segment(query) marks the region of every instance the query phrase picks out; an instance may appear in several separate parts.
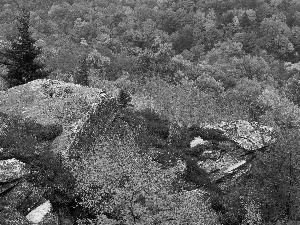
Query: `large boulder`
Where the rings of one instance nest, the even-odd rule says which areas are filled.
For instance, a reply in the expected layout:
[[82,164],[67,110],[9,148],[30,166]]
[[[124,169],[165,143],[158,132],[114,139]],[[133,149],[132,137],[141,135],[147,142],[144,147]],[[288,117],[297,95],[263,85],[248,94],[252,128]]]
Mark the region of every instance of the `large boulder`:
[[274,137],[274,128],[267,126],[263,126],[256,122],[250,122],[243,120],[236,120],[238,121],[226,122],[222,122],[218,124],[210,125],[206,125],[205,128],[218,129],[229,139],[237,143],[241,147],[247,150],[252,151],[263,147],[271,143],[275,140]]
[[209,174],[210,180],[214,183],[219,183],[222,189],[228,189],[232,183],[238,182],[239,179],[250,170],[252,163],[255,158],[257,151],[263,151],[271,144],[275,142],[275,130],[271,127],[261,125],[255,122],[250,122],[242,120],[237,121],[223,122],[216,124],[207,124],[200,126],[191,126],[186,129],[187,135],[190,141],[190,146],[182,149],[183,153],[197,161],[198,168],[205,170]]
[[43,203],[26,215],[26,218],[31,222],[35,224],[37,224],[43,221],[44,220],[46,215],[50,213],[52,206],[50,202],[51,201],[47,201]]
[[[58,216],[52,213],[48,203],[64,208],[72,201],[75,182],[74,175],[71,171],[73,166],[80,161],[80,155],[89,150],[98,136],[105,133],[115,119],[117,112],[116,102],[107,96],[101,89],[85,87],[53,80],[45,79],[34,81],[12,88],[0,93],[0,168],[1,172],[0,181],[0,210],[0,221],[11,221],[6,224],[29,224],[29,220],[35,224],[55,224],[60,220],[69,220],[68,224],[73,224],[72,215]],[[10,219],[15,218],[16,223]],[[56,212],[61,210],[55,208]]]
[[0,94],[1,101],[0,104],[0,147],[2,147],[2,153],[0,156],[8,158],[17,152],[24,151],[18,154],[22,157],[41,155],[41,145],[44,151],[50,151],[54,153],[59,157],[66,158],[70,153],[66,152],[73,143],[74,136],[78,137],[78,131],[81,135],[83,130],[87,130],[90,128],[82,128],[87,122],[87,118],[91,123],[90,118],[92,113],[94,116],[91,126],[96,125],[98,119],[103,123],[113,112],[105,106],[108,97],[101,89],[84,87],[83,86],[50,79],[34,80],[26,84],[14,87]]

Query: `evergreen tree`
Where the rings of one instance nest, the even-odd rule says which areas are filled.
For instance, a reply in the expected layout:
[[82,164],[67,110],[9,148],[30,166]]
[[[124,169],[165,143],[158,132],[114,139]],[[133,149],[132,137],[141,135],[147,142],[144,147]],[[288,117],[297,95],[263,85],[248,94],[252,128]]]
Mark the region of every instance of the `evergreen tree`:
[[245,29],[249,28],[251,25],[251,21],[248,16],[246,12],[244,12],[242,17],[240,21],[240,26]]
[[79,84],[85,86],[89,86],[88,77],[88,68],[86,56],[84,56],[80,61],[80,65],[75,72],[74,78],[74,82],[75,84]]
[[0,64],[4,65],[8,68],[8,73],[3,77],[10,87],[21,85],[34,80],[39,79],[46,78],[49,74],[44,70],[43,70],[45,66],[40,63],[36,62],[35,60],[41,52],[41,48],[36,46],[35,47],[36,40],[31,37],[31,32],[29,31],[30,23],[30,12],[23,8],[20,12],[18,19],[18,26],[17,24],[18,33],[15,38],[11,40],[11,45],[3,50],[0,54]]

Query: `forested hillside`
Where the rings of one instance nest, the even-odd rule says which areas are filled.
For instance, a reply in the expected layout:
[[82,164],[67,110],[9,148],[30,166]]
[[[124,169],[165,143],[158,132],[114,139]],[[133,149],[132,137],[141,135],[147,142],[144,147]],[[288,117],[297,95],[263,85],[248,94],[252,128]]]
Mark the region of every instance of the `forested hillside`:
[[[119,177],[118,171],[122,166],[131,165],[123,171],[133,174],[134,180],[125,188],[113,188],[118,198],[106,205],[104,193],[92,193],[91,189],[81,204],[88,209],[94,224],[98,215],[98,224],[266,224],[283,224],[287,221],[300,221],[300,36],[300,0],[294,0],[32,0],[1,0],[0,5],[0,52],[10,48],[19,35],[17,15],[24,6],[30,13],[30,33],[40,51],[36,62],[43,64],[49,78],[86,86],[105,89],[109,94],[114,95],[116,90],[123,90],[124,98],[132,104],[134,109],[144,113],[143,116],[159,122],[161,127],[149,128],[158,130],[157,134],[163,137],[164,121],[169,126],[168,137],[177,135],[175,131],[206,124],[244,120],[272,127],[276,130],[276,142],[265,151],[258,154],[244,185],[236,185],[228,193],[209,202],[191,202],[181,195],[180,205],[176,205],[182,218],[191,217],[194,221],[177,223],[167,217],[180,218],[158,210],[161,205],[145,205],[145,199],[139,197],[135,202],[137,211],[133,212],[125,203],[130,197],[126,191],[145,185],[151,193],[149,198],[159,198],[154,204],[165,204],[169,207],[175,200],[163,195],[171,181],[171,172],[160,168],[157,163],[150,160],[146,163],[135,154],[139,151],[133,140],[128,145],[119,140],[112,140],[106,145],[102,146],[104,154],[109,155],[112,149],[119,149],[119,156],[114,163],[103,163],[112,167],[102,171],[103,176],[97,175],[92,165],[99,169],[100,165],[99,153],[93,162],[87,160],[83,166],[86,170],[77,176],[81,179],[91,178],[78,186],[78,190],[82,192],[88,186],[112,176]],[[3,62],[0,66],[0,89],[4,91],[10,87],[5,78],[10,70]],[[146,135],[135,142],[142,142],[146,150],[155,141]],[[109,191],[117,183],[112,179],[104,184],[104,190]],[[122,119],[133,120],[134,113],[130,112]],[[89,224],[84,218],[80,218],[82,224]],[[182,211],[181,206],[187,210],[186,215]],[[148,181],[159,177],[153,183]],[[135,156],[139,161],[131,161]],[[172,135],[172,126],[176,128]],[[106,216],[101,217],[104,211]]]

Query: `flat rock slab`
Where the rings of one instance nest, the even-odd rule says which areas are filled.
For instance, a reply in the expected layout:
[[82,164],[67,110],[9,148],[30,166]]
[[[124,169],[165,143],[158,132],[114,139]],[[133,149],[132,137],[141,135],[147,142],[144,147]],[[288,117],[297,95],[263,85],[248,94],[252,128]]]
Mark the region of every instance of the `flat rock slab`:
[[52,206],[50,202],[51,201],[47,201],[37,207],[28,214],[27,214],[26,218],[31,222],[34,224],[37,224],[43,221],[45,217],[49,212],[50,214],[51,208],[52,210]]
[[[0,161],[0,182],[7,182],[22,178],[24,176],[29,174],[29,170],[25,168],[25,163],[23,163],[15,159],[7,159],[9,160],[4,160]],[[0,153],[1,155],[1,151]]]
[[[36,123],[43,124],[50,124],[57,123],[61,124],[61,118],[58,117],[58,113],[67,109],[62,106],[67,102],[74,105],[79,109],[87,103],[89,104],[97,102],[103,98],[103,90],[96,88],[92,88],[56,80],[46,79],[38,79],[31,82],[8,89],[5,93],[0,93],[0,112],[5,112],[16,115],[20,115],[24,118],[32,118]],[[82,101],[83,97],[85,101]],[[81,99],[81,101],[76,100]]]
[[26,218],[26,217],[19,213],[16,209],[10,208],[6,208],[1,211],[0,212],[0,217],[1,225],[31,225],[31,224]]

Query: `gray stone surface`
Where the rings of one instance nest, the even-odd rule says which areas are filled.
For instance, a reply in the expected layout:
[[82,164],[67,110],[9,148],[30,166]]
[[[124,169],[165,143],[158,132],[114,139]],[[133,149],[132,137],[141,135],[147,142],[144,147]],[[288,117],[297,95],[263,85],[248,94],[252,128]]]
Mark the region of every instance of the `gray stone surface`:
[[23,163],[15,159],[7,159],[9,160],[4,160],[0,161],[0,182],[7,182],[22,178],[23,177],[29,174],[29,170],[25,168],[25,163]]

